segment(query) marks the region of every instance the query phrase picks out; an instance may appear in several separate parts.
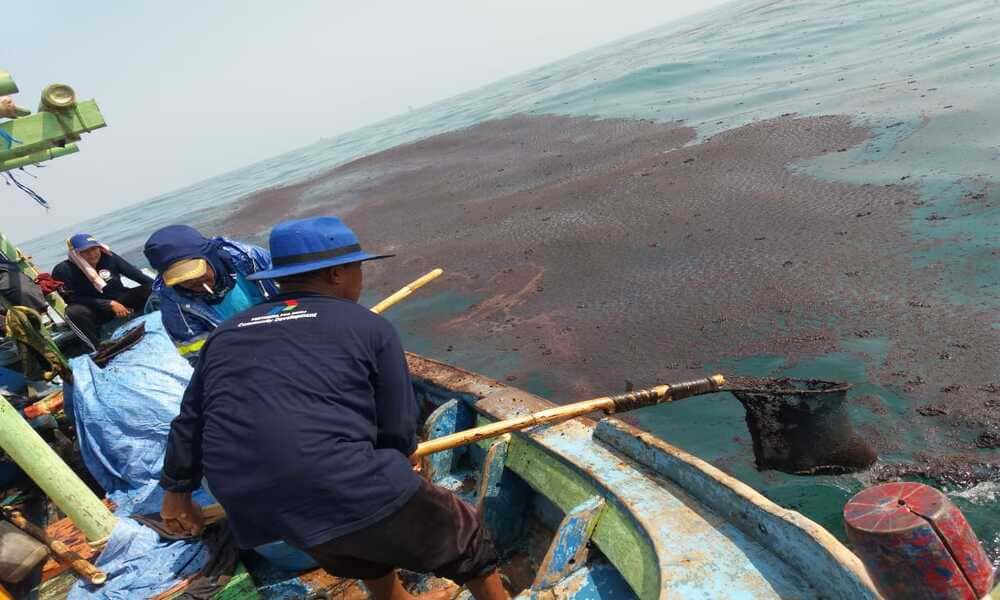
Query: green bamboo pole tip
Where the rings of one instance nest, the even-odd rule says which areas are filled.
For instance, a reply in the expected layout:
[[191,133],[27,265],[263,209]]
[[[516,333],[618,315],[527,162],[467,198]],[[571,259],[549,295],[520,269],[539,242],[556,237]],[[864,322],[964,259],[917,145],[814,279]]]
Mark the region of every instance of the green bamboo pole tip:
[[0,96],[10,95],[18,92],[18,88],[10,74],[7,71],[0,69]]
[[59,457],[31,427],[4,397],[0,396],[0,446],[14,461],[73,522],[92,543],[107,540],[116,522],[116,518],[94,493],[84,483]]
[[36,267],[14,244],[7,236],[0,232],[0,252],[9,260],[18,264],[24,274],[33,279],[37,278],[39,272]]
[[[0,231],[0,253],[9,260],[17,263],[24,274],[33,280],[38,277],[39,271],[32,261],[28,258]],[[76,144],[70,144],[65,148],[48,150],[26,158],[33,157],[38,160],[23,163],[30,164],[49,158],[53,158],[63,155],[78,152]],[[66,305],[65,301],[57,291],[46,295],[50,305],[60,315],[65,317]],[[0,162],[0,172],[4,171],[11,163],[20,159],[14,161]]]
[[79,152],[79,147],[74,142],[63,147],[57,147],[44,150],[25,156],[18,157],[7,160],[0,160],[0,172],[1,172],[35,164]]

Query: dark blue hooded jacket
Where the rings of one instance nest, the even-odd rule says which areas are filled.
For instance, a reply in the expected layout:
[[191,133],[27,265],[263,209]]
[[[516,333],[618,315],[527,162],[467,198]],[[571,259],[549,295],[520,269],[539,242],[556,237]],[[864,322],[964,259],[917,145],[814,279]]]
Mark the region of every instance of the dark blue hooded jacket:
[[400,339],[392,324],[355,302],[309,293],[291,293],[249,309],[226,321],[209,337],[170,430],[160,483],[169,492],[191,492],[206,478],[214,496],[222,503],[237,541],[245,549],[281,539],[303,550],[374,524],[399,510],[420,487],[420,476],[413,472],[407,457],[416,449],[418,408]]
[[[259,247],[240,243],[223,237],[206,238],[193,228],[185,225],[171,225],[155,231],[146,242],[144,253],[151,266],[161,275],[175,261],[193,258],[206,259],[217,274],[226,274],[216,278],[214,298],[204,294],[193,293],[180,287],[168,287],[163,283],[162,275],[157,277],[153,285],[154,296],[158,302],[165,328],[177,345],[181,354],[192,360],[196,358],[206,338],[222,322],[213,306],[233,288],[237,272],[244,277],[252,273],[272,268],[269,252]],[[256,282],[261,297],[266,300],[278,294],[277,286],[270,279]]]

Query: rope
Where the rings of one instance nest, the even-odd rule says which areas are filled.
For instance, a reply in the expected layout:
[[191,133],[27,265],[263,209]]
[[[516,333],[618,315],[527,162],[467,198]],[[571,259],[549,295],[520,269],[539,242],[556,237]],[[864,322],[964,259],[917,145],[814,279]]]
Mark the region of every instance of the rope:
[[71,319],[68,312],[67,313],[64,318],[65,323],[78,339],[88,346],[91,352],[97,352],[98,350],[97,346],[87,337]]
[[28,186],[21,183],[9,172],[0,173],[0,175],[3,175],[8,186],[12,184],[18,188],[34,200],[40,205],[48,210],[50,206],[47,201],[31,188]]
[[25,306],[12,306],[6,313],[6,326],[9,336],[17,342],[21,356],[25,373],[29,378],[50,380],[57,374],[62,376],[64,381],[72,381],[72,373],[64,356],[49,336],[49,332],[42,323],[41,314]]
[[22,144],[23,142],[14,138],[11,134],[4,130],[0,128],[0,136],[6,143],[6,149],[10,149],[14,144]]

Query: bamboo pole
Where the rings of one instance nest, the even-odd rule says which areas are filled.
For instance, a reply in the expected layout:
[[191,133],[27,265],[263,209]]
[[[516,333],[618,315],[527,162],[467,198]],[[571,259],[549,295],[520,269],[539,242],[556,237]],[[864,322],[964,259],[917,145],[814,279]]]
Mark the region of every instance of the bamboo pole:
[[70,143],[63,147],[57,147],[44,150],[31,154],[3,161],[0,161],[0,172],[19,168],[24,166],[35,165],[39,163],[79,152],[79,146],[74,143]]
[[410,295],[416,290],[443,274],[443,269],[437,268],[428,273],[400,289],[371,308],[372,313],[380,314],[392,306]]
[[[565,421],[597,411],[602,411],[610,414],[673,401],[697,395],[716,392],[726,383],[722,374],[716,374],[707,378],[675,384],[667,384],[614,396],[607,396],[578,402],[466,430],[420,443],[410,459],[415,460],[432,454],[534,426]],[[220,504],[214,504],[203,508],[202,513],[206,524],[220,519],[225,513]]]
[[11,75],[7,71],[0,69],[0,96],[10,95],[18,92],[18,88]]
[[[14,245],[15,244],[0,231],[0,253],[10,261],[17,263],[23,273],[28,277],[34,281],[39,276],[39,271],[32,261],[18,248]],[[65,316],[65,311],[66,305],[64,300],[57,291],[46,295],[48,302],[61,316]],[[0,172],[4,171],[8,163],[0,160]],[[71,145],[75,147],[75,143]]]
[[607,396],[556,407],[523,416],[496,422],[433,439],[419,444],[413,456],[417,458],[538,425],[549,424],[564,421],[598,411],[610,414],[673,401],[696,395],[716,392],[725,382],[723,375],[717,374],[707,378],[676,384],[662,385],[647,389],[630,392],[615,396]]
[[109,537],[117,519],[100,500],[60,458],[31,427],[5,398],[0,395],[0,446],[14,461],[73,522],[93,544],[101,542]]
[[94,585],[103,585],[107,580],[107,575],[75,552],[61,541],[50,538],[45,530],[30,522],[18,511],[4,509],[4,516],[13,524],[47,546],[52,553],[60,560],[70,565],[73,570]]

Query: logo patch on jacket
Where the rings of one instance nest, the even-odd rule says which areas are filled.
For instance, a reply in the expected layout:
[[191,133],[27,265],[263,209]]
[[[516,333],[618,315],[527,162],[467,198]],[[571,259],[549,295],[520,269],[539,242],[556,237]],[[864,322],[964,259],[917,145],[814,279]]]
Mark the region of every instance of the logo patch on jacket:
[[297,300],[287,300],[271,309],[263,315],[257,316],[238,323],[237,327],[244,327],[276,323],[305,318],[317,318],[318,312],[310,312],[305,309],[298,309],[299,304]]
[[287,300],[271,309],[267,314],[270,315],[276,315],[285,312],[290,312],[294,310],[298,305],[298,300]]

